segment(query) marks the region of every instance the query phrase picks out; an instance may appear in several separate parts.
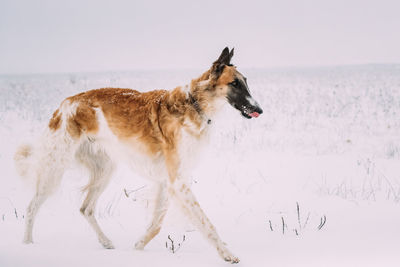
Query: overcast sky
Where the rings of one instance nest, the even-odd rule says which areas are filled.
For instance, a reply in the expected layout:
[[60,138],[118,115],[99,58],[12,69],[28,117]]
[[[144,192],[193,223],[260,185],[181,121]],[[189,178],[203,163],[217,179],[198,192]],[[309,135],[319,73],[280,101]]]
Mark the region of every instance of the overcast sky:
[[234,64],[245,67],[304,66],[379,63],[400,63],[400,0],[322,0],[230,1],[209,0],[193,1],[166,0],[162,1],[115,0],[111,1],[97,0],[86,1],[82,0],[0,0],[0,73],[33,73],[56,72],[105,71],[113,70],[206,68],[214,60],[225,46],[235,47]]

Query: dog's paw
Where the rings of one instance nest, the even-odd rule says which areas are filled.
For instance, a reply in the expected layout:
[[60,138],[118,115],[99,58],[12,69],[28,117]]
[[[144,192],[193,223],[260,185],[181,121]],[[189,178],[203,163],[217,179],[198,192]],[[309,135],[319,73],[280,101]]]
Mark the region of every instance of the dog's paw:
[[99,238],[99,241],[105,249],[114,249],[114,247],[111,241],[107,238]]
[[24,239],[23,242],[25,244],[33,244],[33,243],[32,239]]
[[238,263],[239,263],[240,259],[232,254],[228,249],[224,248],[225,249],[218,249],[218,251],[220,255],[224,260],[233,264]]
[[240,261],[240,259],[239,258],[232,255],[230,255],[225,257],[224,256],[224,260],[233,264],[239,263]]
[[140,240],[134,244],[136,245],[134,246],[136,250],[143,250],[145,246],[145,244],[143,240]]

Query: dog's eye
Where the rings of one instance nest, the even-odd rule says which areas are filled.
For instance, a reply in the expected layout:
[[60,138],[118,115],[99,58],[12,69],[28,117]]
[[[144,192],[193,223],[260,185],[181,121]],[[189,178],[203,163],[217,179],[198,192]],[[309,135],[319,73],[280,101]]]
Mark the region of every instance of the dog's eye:
[[238,85],[238,81],[237,80],[233,80],[235,81],[231,82],[231,85],[235,87]]

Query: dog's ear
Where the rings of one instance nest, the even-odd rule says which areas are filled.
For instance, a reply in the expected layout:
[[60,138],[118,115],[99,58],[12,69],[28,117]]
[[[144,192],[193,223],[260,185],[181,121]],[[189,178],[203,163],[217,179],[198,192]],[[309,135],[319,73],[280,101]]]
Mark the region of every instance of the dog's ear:
[[222,52],[218,59],[214,62],[214,64],[218,63],[221,64],[230,65],[231,58],[232,58],[234,53],[234,49],[233,48],[230,52],[228,47],[225,47]]
[[230,62],[234,54],[234,48],[232,48],[229,54],[229,65],[230,63]]
[[218,59],[214,62],[212,67],[211,69],[211,73],[214,78],[218,78],[221,74],[222,73],[224,68],[226,65],[230,65],[231,58],[232,58],[234,53],[234,49],[233,48],[230,52],[228,47],[225,47],[222,52]]

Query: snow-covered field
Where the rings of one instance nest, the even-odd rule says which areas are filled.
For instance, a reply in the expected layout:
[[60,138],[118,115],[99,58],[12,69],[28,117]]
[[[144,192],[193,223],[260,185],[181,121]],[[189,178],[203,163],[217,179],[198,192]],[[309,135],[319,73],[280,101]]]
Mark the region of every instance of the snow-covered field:
[[[202,206],[231,250],[241,259],[240,266],[400,266],[400,65],[367,65],[361,66],[291,69],[241,70],[247,77],[254,97],[265,110],[258,119],[246,120],[228,105],[215,122],[213,137],[193,175],[193,188]],[[17,145],[22,142],[35,140],[47,123],[50,116],[64,98],[84,90],[105,87],[126,87],[140,90],[167,89],[187,83],[202,71],[139,71],[133,72],[7,76],[0,76],[0,266],[227,266],[213,249],[173,206],[160,233],[143,251],[135,251],[132,246],[143,232],[148,222],[149,184],[121,164],[112,183],[100,199],[97,211],[99,222],[117,248],[113,250],[104,250],[98,242],[93,231],[78,212],[83,198],[80,192],[88,177],[77,166],[66,173],[60,190],[41,209],[34,227],[34,245],[22,245],[25,208],[33,193],[32,186],[19,179],[15,172],[12,157]],[[173,251],[171,239],[178,248]]]

